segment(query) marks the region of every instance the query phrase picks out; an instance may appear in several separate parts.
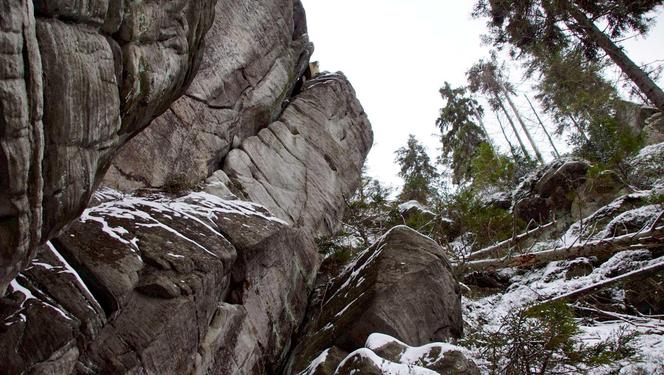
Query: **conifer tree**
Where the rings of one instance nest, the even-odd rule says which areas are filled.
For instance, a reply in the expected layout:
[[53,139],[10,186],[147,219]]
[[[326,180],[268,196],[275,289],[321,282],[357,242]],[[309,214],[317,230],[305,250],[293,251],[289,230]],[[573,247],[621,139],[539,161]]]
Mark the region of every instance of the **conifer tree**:
[[[475,16],[488,16],[494,44],[499,47],[511,44],[513,56],[539,56],[558,53],[567,49],[580,48],[588,59],[598,62],[602,50],[657,108],[664,110],[664,91],[650,78],[646,72],[633,62],[611,38],[619,38],[629,32],[645,33],[653,19],[647,15],[658,6],[664,4],[663,0],[481,0],[477,1],[474,12]],[[606,31],[599,30],[597,23],[606,24]]]
[[398,175],[405,181],[401,192],[397,198],[401,201],[416,200],[423,204],[427,204],[434,194],[436,190],[435,188],[439,175],[436,169],[431,163],[431,161],[425,149],[417,140],[414,135],[410,134],[407,145],[398,149],[395,153],[396,157],[396,162],[400,167],[400,171]]
[[618,93],[616,89],[602,74],[605,64],[588,60],[580,49],[572,49],[532,58],[528,65],[528,75],[539,73],[538,82],[534,87],[537,92],[536,98],[540,101],[545,112],[551,115],[558,126],[559,132],[569,127],[574,127],[578,131],[582,138],[587,138],[586,134],[592,121],[610,115],[618,98]]
[[470,69],[467,73],[471,91],[475,92],[479,91],[484,93],[490,95],[490,103],[495,107],[501,109],[506,116],[511,126],[525,156],[529,158],[529,154],[509,113],[504,106],[502,98],[506,99],[513,112],[527,137],[535,153],[537,160],[543,163],[543,159],[536,144],[511,98],[511,95],[514,90],[506,81],[503,76],[494,55],[490,61],[481,60]]
[[474,98],[467,95],[465,87],[452,88],[449,83],[445,82],[444,87],[440,89],[440,93],[445,103],[436,122],[441,134],[442,151],[441,160],[451,166],[453,183],[457,184],[472,179],[471,162],[481,143],[488,142],[486,132],[481,121],[482,109]]

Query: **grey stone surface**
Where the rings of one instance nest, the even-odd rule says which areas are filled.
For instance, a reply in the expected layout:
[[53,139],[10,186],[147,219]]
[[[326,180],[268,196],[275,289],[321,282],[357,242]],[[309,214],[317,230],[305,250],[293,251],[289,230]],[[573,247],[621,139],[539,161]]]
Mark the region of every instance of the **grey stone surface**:
[[327,348],[335,346],[344,351],[351,352],[363,347],[370,334],[378,332],[399,338],[410,345],[417,346],[461,336],[463,329],[460,287],[451,272],[451,268],[440,247],[432,240],[405,226],[399,226],[392,229],[362,254],[330,285],[322,287],[321,301],[312,301],[308,319],[301,338],[294,350],[286,368],[286,373],[296,373],[305,369],[312,360]]
[[181,175],[194,182],[203,180],[220,167],[220,163],[233,144],[253,135],[277,118],[308,63],[313,48],[306,33],[306,20],[299,0],[283,0],[257,1],[243,0],[239,1],[218,1],[215,8],[216,18],[206,37],[206,45],[198,74],[184,96],[173,103],[165,113],[154,121],[149,128],[134,138],[120,151],[106,177],[105,185],[127,191],[141,187],[160,187],[173,175]]
[[239,148],[232,150],[226,157],[223,169],[234,185],[250,200],[262,204],[277,216],[315,236],[333,234],[339,227],[338,219],[342,216],[345,201],[357,188],[360,181],[362,165],[372,144],[373,136],[369,122],[350,84],[341,73],[318,76],[306,83],[301,92],[291,100],[278,121],[274,122],[254,136],[244,140]]
[[44,246],[35,260],[10,286],[10,293],[0,300],[0,318],[4,328],[0,333],[0,349],[4,353],[3,370],[14,375],[37,367],[45,373],[139,373],[162,374],[196,373],[200,374],[273,373],[283,359],[294,331],[301,323],[319,262],[316,247],[308,236],[273,217],[263,208],[250,202],[226,201],[202,192],[178,198],[155,195],[118,197],[87,210],[62,236]]
[[0,7],[0,53],[0,166],[0,296],[4,294],[8,284],[29,262],[41,240],[43,181],[41,163],[43,159],[44,128],[42,123],[43,109],[43,98],[42,63],[36,36],[36,21],[34,17],[31,1],[27,0],[4,1]]
[[196,73],[201,58],[203,38],[213,20],[215,0],[193,1],[182,0],[170,1],[127,2],[119,0],[71,0],[41,1],[7,0],[2,3],[0,21],[2,68],[0,75],[0,117],[2,121],[0,168],[0,282],[0,295],[4,294],[7,284],[30,260],[39,245],[52,238],[81,213],[109,165],[112,157],[119,147],[143,128],[180,96]]

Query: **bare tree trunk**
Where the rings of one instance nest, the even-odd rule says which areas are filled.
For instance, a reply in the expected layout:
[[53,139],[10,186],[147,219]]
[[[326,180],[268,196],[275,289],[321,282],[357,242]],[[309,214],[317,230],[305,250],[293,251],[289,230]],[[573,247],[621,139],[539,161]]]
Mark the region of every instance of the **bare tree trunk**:
[[591,143],[590,140],[586,134],[572,114],[568,114],[568,116],[579,133],[584,139],[586,142],[590,144]]
[[487,137],[488,139],[488,133],[481,115],[477,109],[473,106],[474,113],[482,129]]
[[664,260],[646,267],[612,278],[610,278],[583,288],[553,298],[546,301],[547,302],[560,301],[572,301],[612,286],[616,284],[641,280],[657,274],[660,272],[664,271]]
[[485,248],[472,253],[465,259],[470,260],[475,260],[485,258],[489,256],[494,256],[502,252],[509,247],[516,246],[533,237],[554,226],[557,223],[554,221],[537,227],[530,231],[527,231],[514,237]]
[[590,242],[586,244],[557,249],[553,249],[527,254],[519,255],[511,258],[478,260],[459,265],[457,268],[461,273],[467,273],[475,271],[491,270],[515,267],[519,268],[541,266],[553,261],[572,259],[580,257],[596,256],[602,258],[608,257],[618,252],[631,249],[638,249],[661,248],[664,241],[664,226],[645,232],[633,234],[629,234],[609,239]]
[[513,158],[516,159],[517,157],[514,147],[510,141],[504,129],[504,127],[499,117],[499,116],[498,112],[495,112],[496,118],[502,133],[504,137],[510,148],[510,152]]
[[548,131],[539,116],[531,101],[529,100],[528,96],[524,94],[524,96],[537,119],[541,127],[545,133],[552,147],[557,158],[559,158],[560,154],[557,149]]
[[506,116],[519,143],[523,153],[525,157],[529,159],[530,155],[525,146],[523,142],[509,113],[504,106],[502,100],[497,93],[494,93],[495,98],[499,106],[503,112]]
[[562,1],[570,15],[584,31],[586,36],[602,49],[623,72],[659,110],[664,111],[664,91],[651,79],[647,73],[636,64],[623,52],[622,48],[619,47],[588,18],[585,13],[570,1]]
[[536,157],[539,162],[543,164],[544,162],[543,158],[538,148],[524,122],[518,110],[512,100],[509,92],[502,81],[498,81],[499,84],[507,101],[515,115],[532,147],[535,153]]

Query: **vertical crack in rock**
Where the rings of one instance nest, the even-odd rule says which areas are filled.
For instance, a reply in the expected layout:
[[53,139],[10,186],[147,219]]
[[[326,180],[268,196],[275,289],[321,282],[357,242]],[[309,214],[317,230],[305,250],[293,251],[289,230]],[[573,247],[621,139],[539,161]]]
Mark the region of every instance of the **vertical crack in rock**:
[[11,279],[25,267],[35,252],[40,241],[41,223],[41,193],[43,184],[41,166],[43,152],[42,97],[42,81],[41,58],[37,45],[34,14],[32,2],[27,0],[13,0],[6,4],[0,17],[0,34],[7,43],[0,58],[0,63],[3,67],[0,77],[0,122],[1,126],[0,140],[0,296],[4,294]]
[[57,239],[55,239],[50,242],[58,252],[76,272],[80,276],[81,280],[89,290],[93,297],[101,306],[107,319],[111,317],[119,308],[119,303],[108,288],[95,277],[93,272],[83,264],[79,262],[61,241]]

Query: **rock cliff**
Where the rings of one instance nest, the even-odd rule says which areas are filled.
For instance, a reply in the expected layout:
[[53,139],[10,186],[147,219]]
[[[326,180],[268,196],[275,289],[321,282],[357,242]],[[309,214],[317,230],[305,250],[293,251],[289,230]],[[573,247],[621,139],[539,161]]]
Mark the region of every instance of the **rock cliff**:
[[[124,2],[120,1],[56,2],[11,0],[3,2],[0,23],[3,40],[0,117],[2,121],[0,164],[0,293],[0,351],[3,355],[2,373],[141,373],[256,374],[276,372],[286,358],[302,322],[320,261],[313,237],[334,232],[343,210],[344,197],[352,194],[360,180],[361,168],[373,141],[370,124],[350,84],[342,74],[305,75],[313,47],[307,37],[304,11],[299,1],[277,0],[264,2],[180,1]],[[105,188],[93,195],[109,167],[104,183],[131,193]],[[162,187],[171,193],[134,189]],[[210,175],[207,184],[195,186]]]
[[[305,12],[299,0],[229,1],[7,0],[1,6],[0,103],[0,348],[3,374],[272,374],[311,370],[311,360],[340,374],[356,371],[388,372],[381,361],[406,369],[426,361],[422,374],[449,368],[475,375],[475,367],[460,348],[432,341],[459,337],[463,331],[459,287],[442,249],[433,241],[404,226],[394,227],[331,281],[322,296],[316,282],[321,259],[314,239],[337,233],[347,200],[361,183],[363,165],[373,141],[371,126],[351,84],[342,73],[319,73],[308,69],[313,46],[308,39]],[[413,362],[403,358],[412,351],[422,354]],[[326,360],[319,360],[324,353],[337,353]]]
[[216,1],[214,23],[205,37],[206,47],[203,52],[199,72],[184,95],[174,102],[163,115],[154,120],[150,127],[125,145],[114,160],[105,181],[106,185],[128,191],[138,187],[162,187],[170,178],[181,177],[191,181],[199,181],[221,167],[222,159],[232,147],[237,147],[242,140],[256,134],[258,130],[278,118],[308,65],[313,46],[309,43],[305,16],[300,2],[291,0],[251,1]]
[[0,160],[0,294],[4,294],[9,281],[28,264],[39,245],[56,236],[64,226],[81,214],[119,147],[141,130],[183,93],[197,72],[203,51],[204,37],[214,18],[214,0],[129,2],[101,0],[80,1],[64,0],[51,1],[7,0],[2,2],[0,29],[2,44],[0,83],[0,120],[2,124]]

